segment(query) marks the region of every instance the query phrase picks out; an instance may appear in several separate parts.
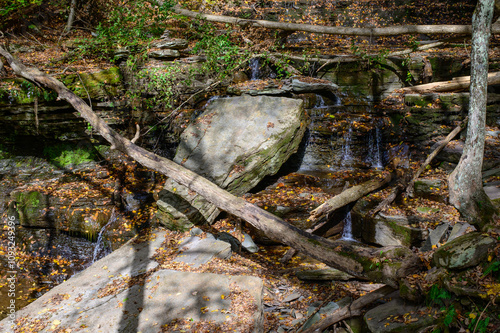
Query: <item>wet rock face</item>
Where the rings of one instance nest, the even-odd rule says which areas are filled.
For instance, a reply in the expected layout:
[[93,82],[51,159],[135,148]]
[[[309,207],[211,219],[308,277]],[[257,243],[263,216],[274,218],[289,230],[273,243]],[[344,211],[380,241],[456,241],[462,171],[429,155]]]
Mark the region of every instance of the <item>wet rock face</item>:
[[[206,178],[235,195],[241,195],[255,186],[264,176],[276,173],[284,162],[296,151],[304,134],[307,123],[301,100],[287,98],[263,96],[253,97],[245,95],[239,97],[220,99],[213,101],[198,119],[184,131],[174,161]],[[219,213],[215,207],[196,194],[192,193],[186,188],[169,179],[160,195],[158,216],[162,223],[172,228],[185,229],[193,223],[211,222]]]

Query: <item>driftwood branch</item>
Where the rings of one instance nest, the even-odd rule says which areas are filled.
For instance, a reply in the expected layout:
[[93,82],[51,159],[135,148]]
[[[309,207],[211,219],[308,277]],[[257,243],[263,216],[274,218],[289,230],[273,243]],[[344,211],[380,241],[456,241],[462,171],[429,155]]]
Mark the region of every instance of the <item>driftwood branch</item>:
[[359,185],[354,186],[344,191],[321,205],[312,211],[309,218],[312,221],[318,221],[334,211],[348,204],[356,201],[360,198],[380,188],[390,182],[392,177],[390,173],[386,173],[382,179],[373,179],[363,183]]
[[[412,25],[396,26],[380,28],[360,28],[299,24],[278,22],[263,20],[244,19],[230,16],[205,14],[184,9],[174,6],[173,11],[178,14],[189,17],[215,22],[233,24],[243,26],[261,27],[263,28],[295,32],[300,31],[313,33],[337,35],[364,36],[389,36],[409,34],[462,34],[469,35],[473,32],[471,25]],[[500,33],[500,26],[492,26],[492,33]]]
[[368,294],[363,296],[352,302],[349,306],[343,307],[328,315],[324,318],[312,326],[305,330],[298,332],[305,333],[312,333],[321,332],[328,327],[338,322],[352,317],[361,315],[363,308],[376,300],[389,294],[395,290],[389,286],[384,286]]
[[[284,244],[288,245],[332,267],[348,273],[358,278],[380,282],[397,287],[400,279],[421,269],[420,260],[408,249],[404,247],[386,247],[382,249],[376,249],[361,245],[340,241],[334,242],[321,237],[309,234],[291,225],[274,215],[220,188],[206,179],[191,171],[167,159],[141,148],[119,134],[108,126],[104,120],[97,116],[87,104],[56,79],[47,75],[35,68],[28,68],[10,54],[4,48],[0,47],[0,55],[4,57],[16,74],[44,86],[57,92],[58,98],[66,101],[72,105],[81,115],[86,120],[112,145],[142,165],[165,175],[196,192],[219,208],[244,220],[263,232],[271,238],[280,240]],[[381,263],[382,267],[373,264],[374,260]]]
[[452,132],[450,132],[446,138],[440,142],[439,146],[430,154],[415,173],[413,177],[408,184],[406,188],[405,195],[407,197],[413,197],[414,193],[414,184],[415,182],[421,174],[431,162],[446,146],[452,139],[462,131],[465,126],[467,122],[467,118],[459,124]]

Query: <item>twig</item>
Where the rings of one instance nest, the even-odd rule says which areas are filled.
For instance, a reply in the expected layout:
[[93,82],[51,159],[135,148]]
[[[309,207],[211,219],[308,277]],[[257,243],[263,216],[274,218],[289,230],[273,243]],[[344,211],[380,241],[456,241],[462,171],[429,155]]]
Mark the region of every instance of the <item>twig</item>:
[[478,325],[482,316],[490,304],[491,302],[491,300],[490,300],[485,307],[481,313],[478,318],[475,326],[473,332],[474,333],[476,332]]
[[36,132],[38,136],[39,132],[38,130],[39,128],[38,109],[38,97],[35,97],[34,102],[34,110],[35,118]]

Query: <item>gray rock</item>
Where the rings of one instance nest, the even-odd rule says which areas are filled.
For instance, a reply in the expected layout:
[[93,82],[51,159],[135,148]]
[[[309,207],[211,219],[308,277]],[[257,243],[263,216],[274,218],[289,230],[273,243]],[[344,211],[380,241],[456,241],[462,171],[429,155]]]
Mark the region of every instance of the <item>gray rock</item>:
[[371,208],[367,206],[365,201],[361,200],[354,207],[352,213],[352,217],[354,236],[361,238],[364,242],[376,244],[383,246],[401,245],[408,246],[414,246],[421,247],[428,234],[427,230],[421,229],[418,226],[422,218],[415,216],[396,216],[379,213],[372,217],[368,216],[367,213]]
[[[368,311],[364,316],[365,323],[366,323],[370,332],[375,333],[404,332],[418,332],[421,328],[429,326],[438,320],[431,315],[425,314],[429,312],[426,307],[420,307],[404,300],[398,297],[387,303],[383,304]],[[389,319],[397,316],[401,316],[405,315],[405,322],[395,321]],[[423,309],[424,316],[418,313]]]
[[495,183],[490,183],[487,185],[483,187],[483,188],[485,192],[491,200],[493,200],[500,199],[500,182],[493,182]]
[[226,232],[220,232],[214,237],[218,240],[228,243],[231,247],[231,251],[236,252],[240,252],[241,244],[239,240],[230,234]]
[[338,92],[339,87],[335,84],[329,81],[325,80],[316,79],[308,77],[302,77],[296,76],[292,77],[291,86],[293,91],[297,93],[320,92],[334,92],[332,93]]
[[241,245],[244,249],[251,253],[255,253],[259,251],[259,248],[255,243],[251,237],[251,236],[244,232],[243,233],[244,239]]
[[434,264],[439,267],[443,267],[449,269],[456,269],[458,270],[478,265],[487,255],[489,250],[495,246],[496,242],[492,237],[485,236],[477,232],[473,232],[457,238],[452,241],[447,243],[441,247],[434,253],[433,260]]
[[435,228],[436,229],[429,231],[429,235],[421,249],[422,252],[430,251],[434,245],[436,245],[443,240],[444,237],[450,226],[449,223],[443,223],[439,225]]
[[164,49],[181,50],[187,48],[188,44],[187,40],[183,39],[163,39],[151,45],[155,48]]
[[447,241],[449,242],[463,235],[468,231],[466,230],[470,227],[473,228],[473,231],[477,230],[476,229],[468,223],[464,222],[457,222],[453,227],[449,237]]
[[200,238],[195,236],[191,236],[181,241],[179,248],[180,252],[174,260],[174,262],[183,262],[195,268],[208,262],[215,257],[222,259],[228,259],[231,255],[231,245],[227,242],[222,241],[211,238]]
[[161,49],[159,50],[153,50],[148,53],[148,56],[152,58],[168,60],[169,60],[181,57],[179,51],[175,50],[167,49]]
[[445,184],[442,180],[438,179],[417,179],[414,184],[414,192],[415,196],[424,198],[429,199],[440,202],[447,202],[447,197],[441,193],[436,190],[443,188]]
[[195,227],[190,230],[190,235],[193,236],[197,236],[202,234],[203,232],[203,230],[199,228]]
[[[242,195],[255,186],[264,176],[276,173],[289,156],[296,151],[305,131],[307,123],[302,106],[302,100],[286,98],[263,96],[258,97],[242,96],[240,97],[218,99],[209,104],[205,112],[181,134],[181,142],[175,156],[174,161],[204,177],[235,195]],[[160,211],[165,214],[159,218],[162,223],[170,227],[178,225],[185,226],[190,223],[211,223],[219,213],[218,208],[169,178],[160,194],[158,204]]]
[[[245,327],[244,330],[252,332],[263,332],[262,298],[263,284],[260,278],[249,276],[233,276],[202,273],[181,272],[170,270],[159,270],[146,279],[143,284],[137,284],[129,287],[123,277],[134,277],[153,269],[159,265],[150,258],[165,240],[165,232],[160,231],[148,241],[138,243],[130,242],[108,256],[96,262],[90,267],[54,288],[26,307],[16,312],[16,319],[25,321],[26,325],[47,323],[47,327],[62,328],[66,330],[89,332],[157,332],[172,320],[189,318],[194,322],[202,320],[221,323],[229,319],[237,320],[234,314],[230,312],[231,300],[227,297],[231,292],[234,285],[249,293],[253,304],[251,316],[253,329]],[[122,283],[122,287],[102,297],[102,291],[106,288],[116,288],[114,283]],[[0,331],[8,332],[10,328],[9,322],[5,318],[0,324]],[[208,311],[200,311],[201,306]]]

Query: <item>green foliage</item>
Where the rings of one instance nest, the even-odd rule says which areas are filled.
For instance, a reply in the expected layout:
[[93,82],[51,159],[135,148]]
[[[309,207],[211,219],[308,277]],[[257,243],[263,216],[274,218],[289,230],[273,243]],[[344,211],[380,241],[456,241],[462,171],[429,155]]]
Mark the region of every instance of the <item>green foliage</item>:
[[206,56],[207,60],[202,67],[206,71],[215,72],[220,80],[229,75],[244,62],[245,54],[241,54],[239,47],[230,40],[231,32],[228,30],[220,34],[216,29],[214,25],[210,24],[202,24],[198,30],[201,34],[201,38],[192,51],[196,54],[203,52]]
[[0,0],[0,18],[5,17],[12,14],[13,12],[20,11],[28,7],[41,5],[43,1],[41,0]]
[[0,145],[0,159],[6,159],[11,157],[11,154],[9,150],[1,144]]
[[428,306],[432,306],[436,305],[442,307],[446,306],[448,302],[451,298],[451,294],[445,289],[441,288],[437,285],[433,285],[427,295],[427,302]]
[[362,50],[359,46],[355,45],[353,40],[350,48],[354,55],[359,56],[362,60],[366,60],[370,68],[381,69],[382,69],[382,66],[387,64],[387,57],[389,53],[389,49],[384,49],[382,50],[378,53],[374,55],[367,54],[366,51]]
[[472,313],[468,315],[472,319],[468,326],[468,328],[471,332],[484,333],[488,332],[488,327],[487,327],[490,321],[490,317],[487,317],[481,320],[482,316],[479,317]]
[[166,68],[152,68],[144,69],[138,72],[138,79],[144,80],[146,85],[147,91],[154,94],[152,98],[148,100],[149,107],[160,106],[162,105],[168,108],[172,107],[174,100],[176,83],[176,79],[181,72],[180,67],[174,65]]
[[43,152],[47,159],[55,164],[60,167],[66,167],[72,165],[78,165],[84,163],[93,161],[96,159],[96,155],[94,151],[90,148],[85,146],[83,147],[76,147],[72,145],[64,143],[57,145],[46,147]]
[[163,2],[154,0],[131,0],[124,5],[114,6],[108,15],[105,21],[99,24],[96,29],[95,37],[87,39],[83,39],[79,41],[79,50],[75,56],[80,57],[84,55],[89,55],[98,56],[102,58],[111,58],[114,52],[118,48],[127,48],[135,52],[139,52],[144,48],[148,41],[161,35],[166,27],[165,22],[174,3],[170,1]]
[[495,277],[500,281],[500,260],[497,259],[489,264],[484,271],[483,276],[484,277],[491,273],[491,275]]

